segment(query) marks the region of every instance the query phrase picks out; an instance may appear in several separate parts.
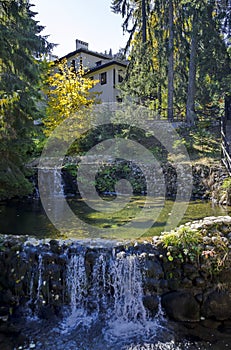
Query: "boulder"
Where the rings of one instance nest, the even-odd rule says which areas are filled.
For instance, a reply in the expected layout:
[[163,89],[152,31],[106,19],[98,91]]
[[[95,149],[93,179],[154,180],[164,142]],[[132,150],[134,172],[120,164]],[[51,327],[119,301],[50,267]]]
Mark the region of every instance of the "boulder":
[[148,309],[152,316],[155,316],[153,315],[157,314],[159,307],[159,298],[157,296],[151,295],[147,295],[143,297],[143,303],[145,307],[146,308]]
[[156,261],[151,260],[147,260],[145,264],[146,265],[145,268],[147,272],[147,276],[150,278],[153,278],[160,279],[164,277],[164,274],[163,269],[160,263]]
[[231,296],[229,292],[225,291],[213,291],[208,294],[207,295],[202,305],[202,312],[203,316],[207,318],[211,318],[215,319],[219,321],[225,320],[231,318]]
[[164,294],[162,297],[162,305],[165,310],[166,314],[172,319],[177,320],[175,321],[190,322],[198,322],[200,319],[200,308],[199,304],[191,293],[184,292],[178,291],[175,291]]

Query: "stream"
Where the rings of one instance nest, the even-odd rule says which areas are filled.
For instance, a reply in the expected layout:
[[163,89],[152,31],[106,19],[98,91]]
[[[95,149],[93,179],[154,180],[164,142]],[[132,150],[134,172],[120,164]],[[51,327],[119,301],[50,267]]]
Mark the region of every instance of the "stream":
[[[61,238],[60,232],[56,229],[49,219],[39,199],[30,199],[26,200],[12,200],[8,202],[0,202],[0,234],[27,235],[39,238]],[[109,213],[98,212],[86,205],[83,199],[78,197],[74,197],[66,198],[66,201],[74,214],[82,220],[93,226],[105,228],[119,228],[134,218],[148,199],[144,196],[134,196],[125,208],[117,213],[107,214]],[[187,210],[184,216],[179,222],[180,224],[210,216],[231,215],[231,207],[215,205],[210,201],[196,200],[189,202]],[[155,221],[153,226],[144,234],[138,232],[137,237],[145,238],[159,235],[164,229],[174,203],[172,200],[165,200],[164,204],[159,215]],[[69,237],[79,239],[83,239],[92,238],[90,232],[84,231],[79,229],[70,233]],[[110,238],[119,239],[133,239],[133,233],[127,230],[126,234],[122,233]],[[57,208],[57,216],[61,215],[59,211],[63,209],[59,205]],[[145,221],[145,214],[139,221]],[[59,203],[59,198],[56,198],[56,203]],[[158,199],[154,202],[158,206]],[[107,195],[104,200],[109,200]]]
[[[142,258],[136,255],[119,253],[115,251],[116,240],[107,240],[100,236],[100,247],[91,240],[91,245],[95,246],[97,256],[90,266],[86,265],[85,254],[91,237],[87,232],[77,231],[68,236],[78,242],[75,250],[65,252],[66,269],[62,277],[63,303],[56,311],[49,309],[49,300],[44,300],[44,290],[48,287],[42,251],[36,251],[37,265],[31,267],[30,281],[27,290],[29,297],[26,307],[19,307],[13,318],[14,326],[20,328],[21,337],[17,338],[8,334],[5,339],[0,339],[1,350],[27,350],[31,349],[44,350],[150,350],[182,350],[207,349],[219,350],[231,348],[231,339],[226,335],[223,340],[220,334],[218,338],[213,333],[209,334],[207,329],[194,330],[169,321],[165,316],[160,302],[158,308],[158,312],[154,315],[149,314],[143,304],[142,269]],[[28,235],[37,239],[52,238],[59,239],[63,238],[49,220],[43,208],[39,199],[30,199],[22,201],[14,200],[0,204],[0,225],[2,234],[13,235]],[[147,198],[133,196],[125,210],[112,216],[99,213],[83,203],[83,199],[76,197],[66,199],[68,204],[75,214],[92,225],[108,227],[112,226],[119,227],[135,216]],[[209,216],[229,215],[231,210],[227,207],[215,206],[210,202],[197,200],[190,203],[181,223]],[[154,224],[140,239],[148,238],[160,234],[169,216],[173,204],[172,200],[166,200],[164,206]],[[29,245],[24,252],[26,261],[32,261],[30,257],[36,250]],[[114,237],[121,241],[130,239],[129,234],[125,237],[120,236]],[[59,296],[53,295],[51,289],[51,298],[58,300]],[[64,302],[67,295],[70,302]],[[111,200],[107,196],[104,200]]]

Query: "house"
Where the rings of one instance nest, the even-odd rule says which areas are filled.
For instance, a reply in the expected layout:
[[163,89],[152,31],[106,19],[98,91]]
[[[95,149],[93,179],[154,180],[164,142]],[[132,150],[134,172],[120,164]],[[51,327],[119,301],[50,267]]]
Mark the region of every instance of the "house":
[[88,43],[82,41],[77,39],[76,42],[76,50],[60,58],[60,60],[67,59],[68,64],[74,69],[78,70],[81,66],[86,72],[85,76],[91,79],[98,80],[100,81],[90,91],[101,93],[99,97],[102,102],[117,102],[121,101],[120,95],[118,89],[116,88],[123,79],[123,73],[125,70],[128,63],[125,61],[112,56],[111,52],[108,54],[104,54],[95,52],[88,49]]

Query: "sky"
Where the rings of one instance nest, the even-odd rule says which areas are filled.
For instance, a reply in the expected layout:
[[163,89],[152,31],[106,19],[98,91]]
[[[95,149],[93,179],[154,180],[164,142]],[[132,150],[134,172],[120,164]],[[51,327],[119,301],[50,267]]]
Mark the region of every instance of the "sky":
[[75,40],[78,39],[89,43],[89,50],[100,52],[108,52],[111,48],[113,53],[117,53],[120,48],[125,46],[126,40],[126,35],[123,35],[122,24],[122,19],[119,14],[115,14],[110,10],[111,0],[30,0],[30,3],[35,5],[32,9],[33,11],[38,13],[35,18],[39,23],[41,25],[47,27],[40,33],[43,35],[49,35],[48,41],[59,45],[53,50],[53,54],[57,55],[60,57],[75,50]]

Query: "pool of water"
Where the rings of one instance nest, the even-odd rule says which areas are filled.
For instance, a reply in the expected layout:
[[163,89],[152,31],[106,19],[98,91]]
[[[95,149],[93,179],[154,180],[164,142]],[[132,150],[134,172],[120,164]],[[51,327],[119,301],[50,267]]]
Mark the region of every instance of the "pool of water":
[[[65,200],[71,210],[78,219],[87,224],[86,228],[80,225],[68,232],[66,236],[78,239],[95,238],[124,239],[145,238],[154,236],[159,234],[166,229],[166,224],[171,216],[174,203],[172,200],[165,200],[164,202],[160,199],[151,199],[144,196],[138,197],[132,197],[126,206],[121,210],[113,212],[107,212],[93,209],[97,203],[93,203],[93,208],[86,204],[84,200],[76,197],[72,197]],[[27,200],[15,200],[0,203],[0,234],[28,235],[40,238],[60,238],[64,236],[52,223],[48,217],[49,213],[45,211],[39,199],[31,199]],[[183,217],[175,221],[179,224],[209,216],[231,215],[231,208],[215,205],[210,201],[206,201],[196,200],[189,203],[186,211]],[[149,219],[147,215],[152,215],[153,208],[158,211],[157,217],[153,224],[148,230],[144,229],[146,224]],[[61,217],[66,214],[62,210],[62,206],[58,205],[51,208],[57,217]],[[126,226],[138,216],[135,227]],[[146,212],[142,212],[145,203],[150,205]],[[98,230],[94,236],[94,228],[102,230],[98,236]],[[107,234],[111,229],[115,229],[114,234]],[[187,204],[182,201],[179,205],[180,208]],[[111,202],[113,199],[106,197],[105,201]],[[58,197],[54,202],[59,204]],[[150,214],[148,213],[150,207]]]
[[31,349],[42,350],[121,350],[221,350],[230,349],[231,342],[230,339],[218,340],[214,342],[203,340],[188,340],[187,338],[179,340],[176,334],[166,325],[157,324],[155,320],[149,322],[150,329],[147,331],[147,325],[141,326],[137,331],[137,325],[133,324],[126,324],[116,325],[117,329],[111,327],[109,323],[106,324],[99,321],[90,320],[93,321],[87,325],[79,324],[77,328],[64,332],[62,326],[61,322],[55,324],[53,322],[35,319],[27,319],[23,328],[24,334],[31,339],[20,346],[15,344],[14,350],[27,350]]
[[[78,308],[71,306],[64,306],[54,314],[45,308],[42,316],[30,311],[35,309],[25,308],[19,309],[13,321],[20,330],[21,340],[8,330],[4,337],[1,334],[0,345],[1,349],[27,350],[31,349],[44,350],[135,350],[216,350],[229,349],[231,345],[231,336],[227,334],[214,334],[218,331],[202,327],[199,331],[197,327],[171,323],[166,318],[161,308],[156,316],[145,317],[138,313],[136,318],[126,316],[127,307],[132,306],[130,309],[134,311],[137,300],[137,290],[141,291],[140,284],[129,283],[118,275],[114,280],[119,282],[117,288],[113,284],[115,292],[113,296],[119,306],[124,302],[126,307],[105,307],[105,313],[99,312],[97,308],[90,312],[91,308]],[[162,206],[160,198],[155,200],[141,196],[132,198],[123,210],[110,213],[95,210],[86,205],[84,199],[72,197],[66,200],[69,206],[77,216],[90,225],[107,229],[114,227],[121,228],[141,212],[146,202],[151,206],[162,207],[154,224],[141,238],[151,237],[160,233],[165,227],[174,206],[174,201],[166,200]],[[38,200],[12,201],[0,204],[0,225],[2,234],[28,235],[40,238],[50,237],[55,238],[61,237],[60,232],[52,225],[39,199]],[[213,206],[211,202],[201,201],[191,201],[188,206],[186,213],[180,221],[182,223],[207,216],[229,215],[231,211],[228,207]],[[91,234],[78,229],[71,235],[77,239],[91,238]],[[120,290],[120,286],[133,286],[135,293],[125,293],[118,297],[124,289]],[[101,267],[95,274],[98,285],[102,287],[107,279],[100,280],[97,272],[105,270]],[[95,282],[93,291],[97,292],[98,300],[103,301]],[[128,234],[119,236],[119,239],[133,237],[129,229]],[[130,276],[125,268],[121,269],[119,265],[117,271],[125,271],[125,277]],[[39,295],[40,288],[35,284],[35,295]],[[74,269],[75,275],[80,277],[81,265],[79,270]],[[139,221],[146,221],[146,215],[140,216]],[[134,272],[140,272],[134,264]],[[75,282],[75,277],[68,280]],[[62,213],[56,212],[58,218]],[[63,208],[58,205],[56,209]],[[105,198],[109,201],[113,198]],[[185,206],[184,202],[179,205]],[[32,282],[30,289],[34,286]],[[43,271],[41,266],[39,271]]]

